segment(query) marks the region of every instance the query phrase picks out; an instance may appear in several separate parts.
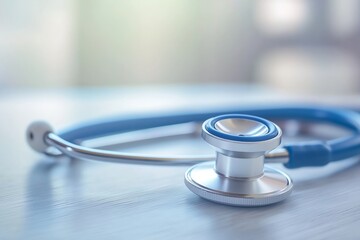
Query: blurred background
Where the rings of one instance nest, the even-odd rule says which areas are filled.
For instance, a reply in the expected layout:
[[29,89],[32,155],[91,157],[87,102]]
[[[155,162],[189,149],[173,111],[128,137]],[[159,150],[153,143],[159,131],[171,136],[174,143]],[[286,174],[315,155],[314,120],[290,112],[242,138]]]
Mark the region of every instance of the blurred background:
[[360,0],[250,0],[232,1],[210,0],[133,0],[129,1],[113,0],[0,0],[0,86],[2,90],[17,88],[57,88],[103,86],[202,84],[210,84],[241,83],[258,85],[296,93],[325,94],[360,94]]

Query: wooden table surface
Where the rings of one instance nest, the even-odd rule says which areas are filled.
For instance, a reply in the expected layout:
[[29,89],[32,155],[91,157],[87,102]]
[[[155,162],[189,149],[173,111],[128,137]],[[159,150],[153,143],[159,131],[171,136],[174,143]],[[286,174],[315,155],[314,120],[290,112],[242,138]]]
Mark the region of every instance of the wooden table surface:
[[[191,193],[183,183],[183,177],[186,167],[127,165],[91,162],[65,159],[55,161],[44,157],[32,151],[26,144],[24,134],[27,124],[37,119],[46,119],[57,129],[88,119],[106,116],[156,112],[206,108],[232,105],[273,104],[294,102],[323,103],[360,107],[359,96],[335,97],[297,97],[274,93],[270,94],[265,90],[256,90],[239,86],[173,87],[152,87],[113,89],[53,90],[16,90],[0,92],[0,110],[1,114],[0,137],[0,239],[177,239],[360,239],[360,165],[357,158],[319,168],[306,168],[295,170],[285,169],[277,165],[293,178],[295,186],[293,194],[284,202],[270,206],[257,208],[245,208],[225,206],[203,200]],[[179,139],[154,146],[134,147],[128,151],[181,152],[211,151],[198,139]]]

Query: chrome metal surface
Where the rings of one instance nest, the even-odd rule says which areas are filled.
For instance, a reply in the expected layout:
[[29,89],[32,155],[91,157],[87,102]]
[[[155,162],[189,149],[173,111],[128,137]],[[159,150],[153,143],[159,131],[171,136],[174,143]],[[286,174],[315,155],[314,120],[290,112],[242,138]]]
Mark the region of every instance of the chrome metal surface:
[[74,158],[78,158],[88,160],[92,160],[105,162],[126,163],[149,164],[174,165],[183,165],[194,164],[199,162],[199,157],[203,161],[208,161],[213,160],[212,156],[189,155],[167,156],[157,156],[146,154],[136,154],[120,152],[89,148],[71,143],[61,138],[54,133],[50,133],[46,136],[45,140],[49,145],[55,147],[64,154],[70,157]]
[[220,120],[215,123],[215,128],[220,131],[231,135],[240,136],[262,136],[266,134],[269,130],[267,126],[264,124],[260,122],[248,119],[232,118],[227,118],[229,119],[224,119]]
[[279,147],[269,152],[265,153],[265,163],[287,163],[289,160],[289,153],[285,148]]
[[238,206],[259,206],[272,204],[283,200],[290,195],[293,187],[292,181],[284,172],[267,167],[264,168],[264,173],[261,177],[249,178],[231,178],[223,176],[215,171],[213,162],[206,162],[192,167],[186,172],[184,180],[187,187],[194,193],[205,199],[222,204]]
[[218,173],[226,177],[240,178],[244,178],[259,177],[263,174],[264,162],[264,157],[262,156],[254,158],[235,158],[231,157],[218,153],[215,164],[215,168]]

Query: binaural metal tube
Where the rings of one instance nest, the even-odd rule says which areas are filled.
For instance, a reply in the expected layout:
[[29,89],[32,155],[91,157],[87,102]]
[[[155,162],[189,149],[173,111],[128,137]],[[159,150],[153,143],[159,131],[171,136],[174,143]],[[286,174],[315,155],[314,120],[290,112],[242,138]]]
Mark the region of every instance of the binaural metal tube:
[[288,162],[289,160],[289,152],[284,148],[279,147],[267,153],[265,153],[265,163],[283,163],[283,164]]
[[[189,155],[167,156],[160,156],[145,154],[135,154],[123,152],[104,150],[93,148],[89,148],[71,143],[63,139],[54,133],[48,133],[45,137],[45,142],[50,146],[54,147],[67,156],[72,157],[104,162],[123,163],[153,164],[176,165],[191,165],[202,162],[215,160],[215,155]],[[284,163],[288,162],[288,153],[286,149],[281,148],[265,154],[265,163]]]

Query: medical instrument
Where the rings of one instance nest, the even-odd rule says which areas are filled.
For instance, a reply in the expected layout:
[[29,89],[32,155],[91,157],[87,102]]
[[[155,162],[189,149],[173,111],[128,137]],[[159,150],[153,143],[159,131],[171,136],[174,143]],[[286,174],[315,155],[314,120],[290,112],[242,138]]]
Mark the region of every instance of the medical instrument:
[[[295,168],[309,166],[322,166],[332,162],[352,157],[360,154],[360,115],[353,111],[333,108],[291,107],[281,107],[277,108],[247,109],[231,109],[198,113],[181,113],[157,116],[135,117],[106,119],[100,121],[82,124],[56,134],[46,122],[34,122],[27,129],[26,136],[28,143],[34,150],[52,156],[60,156],[64,155],[75,158],[108,162],[175,165],[194,164],[185,174],[185,184],[193,192],[203,198],[219,203],[238,206],[260,206],[275,203],[283,200],[291,193],[293,186],[292,180],[283,172],[263,165],[266,163],[283,163],[286,168]],[[152,128],[159,131],[165,125],[185,124],[191,122],[199,123],[203,121],[201,137],[216,150],[215,164],[213,156],[196,155],[178,156],[156,156],[145,154],[128,153],[88,147],[81,145],[85,140],[113,134],[135,131],[146,131]],[[333,124],[348,130],[352,133],[348,136],[326,141],[314,141],[285,145],[277,149],[281,142],[282,131],[277,125],[267,119],[285,120],[290,119]],[[155,137],[170,136],[165,131]],[[189,130],[191,132],[197,131],[196,127]],[[59,151],[55,153],[54,148]]]

